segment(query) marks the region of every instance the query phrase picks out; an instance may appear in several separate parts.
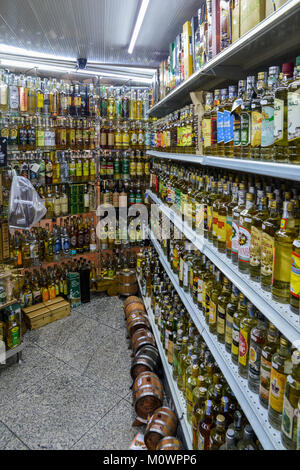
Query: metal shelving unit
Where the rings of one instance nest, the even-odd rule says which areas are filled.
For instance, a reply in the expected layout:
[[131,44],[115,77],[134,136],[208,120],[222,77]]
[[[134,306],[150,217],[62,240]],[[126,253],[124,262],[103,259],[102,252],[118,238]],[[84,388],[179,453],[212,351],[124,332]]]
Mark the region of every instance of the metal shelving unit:
[[236,81],[244,77],[251,72],[257,72],[265,67],[283,63],[289,57],[294,57],[299,52],[300,44],[299,26],[300,22],[300,5],[299,0],[289,0],[288,2],[249,31],[227,48],[217,55],[199,70],[173,90],[169,94],[150,109],[149,116],[161,117],[191,102],[190,93],[198,89],[211,90]]
[[[9,349],[4,352],[3,353],[3,357],[5,354],[5,361],[9,358],[14,356],[17,355],[17,359],[20,364],[22,356],[22,351],[24,348],[24,342],[22,341],[20,345],[12,349]],[[0,305],[0,310],[5,309],[5,308],[17,303],[17,300],[14,298],[4,304]],[[8,277],[12,274],[5,273],[1,275],[0,274],[0,279],[1,277],[3,278]],[[20,318],[20,326],[21,324],[21,316]],[[22,339],[22,331],[21,333],[21,341]],[[1,352],[0,354],[0,359],[1,357]]]
[[155,151],[147,151],[147,155],[158,158],[172,160],[206,166],[216,167],[239,171],[247,172],[275,177],[284,179],[288,179],[298,181],[300,180],[300,165],[295,165],[286,163],[279,163],[271,161],[247,160],[224,157],[205,156],[194,154],[179,154]]
[[[142,297],[148,314],[148,316],[152,329],[156,342],[160,355],[165,374],[171,393],[176,410],[178,418],[179,418],[182,430],[186,442],[187,450],[193,450],[192,441],[192,433],[191,426],[187,420],[187,414],[186,403],[184,397],[182,393],[178,388],[176,383],[172,375],[172,368],[167,359],[163,348],[161,342],[160,338],[160,334],[155,323],[154,319],[154,315],[148,298]],[[142,292],[140,282],[137,276],[138,285],[139,283],[140,292]]]
[[212,353],[222,372],[254,430],[264,449],[269,450],[284,450],[281,441],[280,433],[272,428],[268,421],[268,412],[261,405],[259,401],[258,396],[249,390],[247,380],[239,376],[236,366],[232,363],[230,354],[226,351],[225,346],[218,342],[215,336],[210,333],[202,312],[194,303],[191,296],[185,292],[179,285],[178,281],[171,269],[167,260],[162,250],[153,233],[149,231],[150,238],[159,256],[161,262],[177,292],[185,306],[198,330]]
[[300,317],[290,311],[289,305],[277,303],[273,300],[271,294],[262,290],[259,283],[252,281],[248,275],[241,273],[235,265],[227,258],[225,254],[219,253],[212,243],[205,239],[194,231],[183,221],[181,217],[163,203],[155,194],[148,190],[147,193],[158,206],[161,211],[165,214],[184,235],[222,271],[226,276],[262,313],[267,319],[273,323],[276,327],[291,343],[300,342]]

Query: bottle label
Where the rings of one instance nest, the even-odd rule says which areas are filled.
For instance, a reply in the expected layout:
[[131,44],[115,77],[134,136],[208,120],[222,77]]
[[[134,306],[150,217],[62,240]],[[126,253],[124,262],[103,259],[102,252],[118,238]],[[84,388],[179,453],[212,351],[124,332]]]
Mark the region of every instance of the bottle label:
[[242,113],[241,116],[241,144],[242,146],[246,146],[249,145],[250,141],[250,115],[247,113]]
[[252,226],[251,229],[251,235],[250,256],[250,265],[253,266],[259,266],[260,264],[261,241],[261,234],[262,236],[261,230],[254,226]]
[[289,92],[288,95],[288,141],[292,141],[300,137],[300,92],[299,90],[296,92]]
[[225,243],[226,241],[226,234],[227,236],[226,225],[227,223],[226,216],[222,216],[218,215],[218,230],[217,235],[218,241]]
[[239,228],[239,241],[238,256],[239,260],[245,263],[249,263],[250,259],[250,249],[251,235],[250,231],[246,228],[245,228],[241,226]]
[[280,141],[283,140],[284,136],[284,101],[277,98],[274,98],[274,141],[275,143]]
[[262,109],[261,135],[261,145],[262,147],[266,147],[271,146],[274,142],[274,108],[271,106],[263,106]]
[[232,332],[232,353],[234,356],[238,356],[239,354],[239,337],[240,337],[239,333],[239,329],[235,327],[234,323],[233,325]]
[[216,304],[214,302],[210,301],[209,306],[209,323],[210,325],[214,325],[216,322]]
[[220,335],[224,335],[225,331],[225,316],[226,318],[225,310],[222,306],[218,305],[218,309],[217,328],[217,333]]
[[12,110],[17,110],[19,106],[19,97],[18,88],[19,87],[11,85],[9,91],[10,91],[9,102],[11,111]]
[[299,299],[300,297],[300,255],[293,251],[292,253],[291,264],[291,269],[290,288],[290,292],[292,296]]
[[281,429],[284,434],[295,443],[297,442],[297,417],[299,421],[298,410],[298,409],[293,407],[293,406],[286,395],[284,397],[282,417]]
[[226,221],[226,248],[229,250],[231,250],[232,246],[232,233],[233,235],[232,226],[232,218],[231,216],[227,216]]
[[210,233],[212,231],[213,219],[213,213],[212,208],[211,206],[207,206],[207,229]]
[[224,141],[224,113],[218,111],[217,114],[217,143],[225,142]]
[[249,366],[248,373],[249,377],[255,380],[259,379],[260,375],[261,359],[261,347],[258,343],[251,342],[249,353]]
[[11,337],[12,347],[14,347],[18,346],[20,341],[19,336],[19,328],[18,326],[11,328]]
[[260,112],[256,111],[252,111],[251,116],[251,145],[252,147],[256,147],[261,145],[262,122],[262,115]]
[[272,274],[273,269],[274,247],[275,247],[274,242],[274,238],[267,234],[263,232],[262,234],[261,249],[261,273],[265,276],[273,275]]
[[240,146],[241,144],[241,119],[240,115],[235,114],[234,117],[234,129],[233,138],[234,146]]
[[239,248],[239,228],[236,222],[234,221],[232,221],[232,245],[231,250],[232,248],[232,253],[237,254],[238,254]]
[[211,120],[209,119],[203,119],[202,124],[202,136],[204,148],[210,147],[211,145]]
[[275,369],[273,363],[272,365],[270,383],[270,389],[269,404],[272,409],[278,413],[282,413],[284,393],[285,386],[286,380],[286,375],[279,372]]
[[189,263],[187,262],[185,262],[184,265],[183,281],[183,285],[184,287],[188,287],[189,273]]
[[224,142],[225,144],[233,141],[234,139],[234,115],[229,111],[225,110],[224,113]]
[[247,365],[247,359],[249,335],[244,329],[240,330],[239,347],[239,362],[242,366],[246,367]]
[[225,340],[226,344],[232,345],[232,316],[227,313],[226,318],[225,336]]
[[203,298],[203,280],[199,279],[198,280],[197,296],[197,300],[202,306]]

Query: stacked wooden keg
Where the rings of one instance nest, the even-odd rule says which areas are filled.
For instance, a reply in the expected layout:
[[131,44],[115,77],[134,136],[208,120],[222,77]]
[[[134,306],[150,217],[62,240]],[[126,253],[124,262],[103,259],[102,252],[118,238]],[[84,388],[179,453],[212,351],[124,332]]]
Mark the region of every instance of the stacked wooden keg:
[[133,358],[131,370],[131,376],[133,380],[133,397],[136,416],[133,426],[147,425],[144,437],[145,443],[149,450],[179,450],[183,449],[181,442],[176,438],[176,434],[178,421],[174,412],[169,408],[163,406],[164,390],[159,377],[161,369],[160,357],[151,328],[143,301],[138,296],[129,296],[125,301],[123,305],[128,334],[130,341],[130,346],[133,352],[132,356]]

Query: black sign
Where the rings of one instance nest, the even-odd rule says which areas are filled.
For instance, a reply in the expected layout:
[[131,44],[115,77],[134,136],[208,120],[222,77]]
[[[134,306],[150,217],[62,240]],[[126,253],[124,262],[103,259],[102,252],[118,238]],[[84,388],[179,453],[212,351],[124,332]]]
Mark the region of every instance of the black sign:
[[6,167],[7,165],[7,138],[5,137],[0,137],[0,167]]

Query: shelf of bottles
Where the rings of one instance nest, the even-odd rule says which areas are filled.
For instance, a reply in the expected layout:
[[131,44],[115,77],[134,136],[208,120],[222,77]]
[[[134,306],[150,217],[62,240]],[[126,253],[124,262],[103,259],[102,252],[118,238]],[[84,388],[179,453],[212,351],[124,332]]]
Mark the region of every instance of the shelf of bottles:
[[149,150],[151,151],[147,151],[147,155],[153,157],[189,163],[206,166],[246,172],[292,180],[299,181],[300,177],[300,167],[286,163],[277,163],[264,161],[246,160],[239,159],[205,155],[172,153],[162,152]]
[[233,265],[226,255],[217,251],[213,244],[202,236],[197,234],[187,223],[183,221],[182,217],[165,205],[162,202],[154,193],[148,190],[147,193],[158,207],[191,242],[216,265],[241,292],[266,316],[287,339],[293,343],[300,340],[300,324],[299,315],[292,313],[290,309],[289,305],[279,303],[273,300],[271,294],[261,289],[258,283],[254,282],[246,275],[240,272],[235,265]]
[[268,422],[268,411],[261,406],[258,395],[250,391],[248,387],[248,381],[240,376],[236,368],[232,362],[231,355],[226,351],[225,346],[217,341],[215,336],[211,334],[202,311],[196,306],[190,294],[186,292],[180,286],[158,242],[155,234],[150,231],[149,236],[159,256],[160,260],[172,283],[190,315],[196,327],[206,343],[220,368],[233,392],[254,430],[263,448],[267,450],[284,450],[281,441],[280,432],[276,431]]
[[[168,362],[164,351],[161,342],[160,335],[154,320],[154,316],[149,299],[142,295],[143,300],[148,314],[148,316],[160,355],[162,361],[165,374],[172,396],[175,406],[177,414],[180,420],[180,422],[188,450],[192,450],[192,438],[191,427],[187,420],[187,412],[185,400],[183,394],[179,390],[175,381],[172,375],[172,367]],[[137,275],[137,280],[139,285],[140,291],[142,294],[142,289],[139,277]]]
[[[171,91],[149,110],[149,115],[159,117],[163,116],[177,109],[179,104],[184,105],[191,103],[190,92],[200,89],[211,89],[215,87],[220,87],[244,72],[256,70],[269,64],[271,59],[276,63],[285,58],[288,50],[291,55],[299,50],[300,42],[298,31],[298,26],[300,19],[300,6],[298,0],[289,0],[280,8],[232,43],[230,36],[224,49],[213,57],[211,50],[207,51],[204,43],[198,48],[205,50],[204,54],[206,61],[197,71]],[[211,23],[206,26],[211,28]]]

